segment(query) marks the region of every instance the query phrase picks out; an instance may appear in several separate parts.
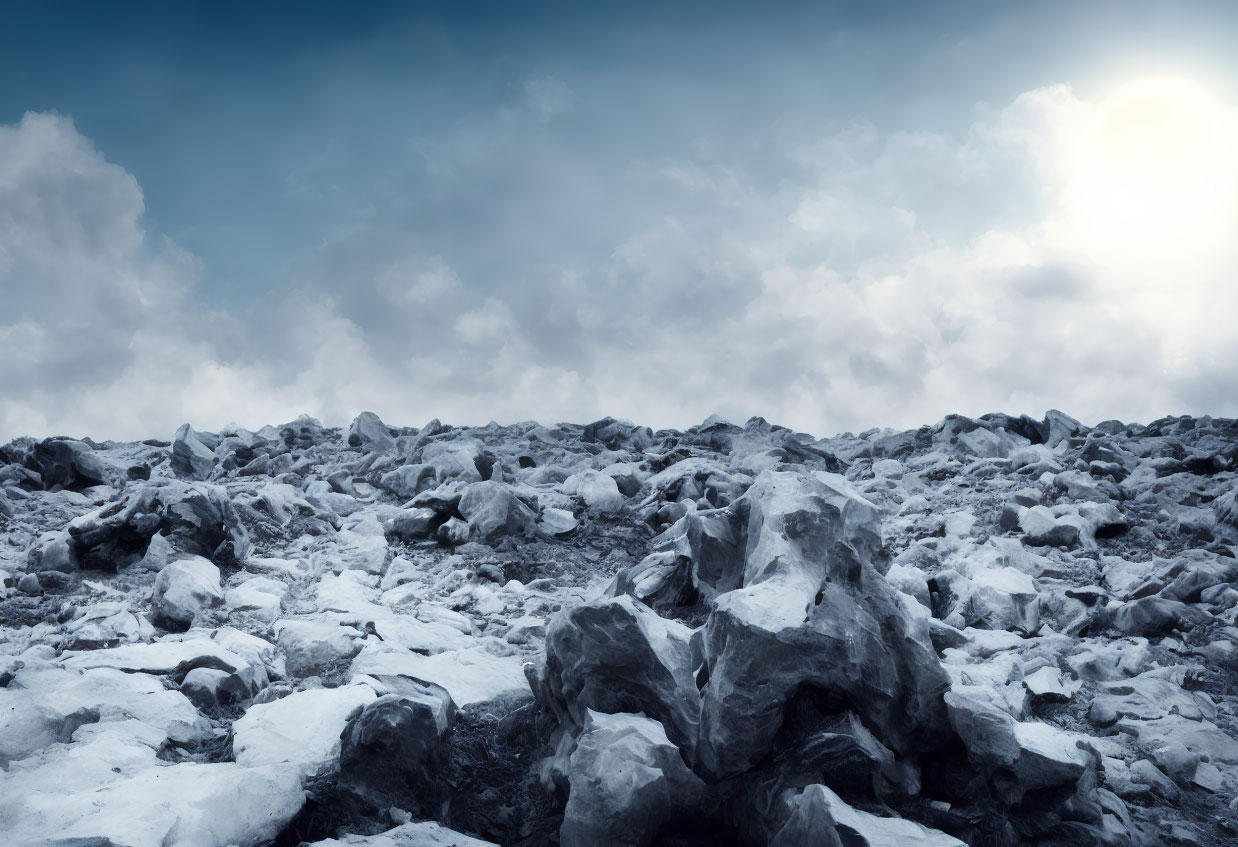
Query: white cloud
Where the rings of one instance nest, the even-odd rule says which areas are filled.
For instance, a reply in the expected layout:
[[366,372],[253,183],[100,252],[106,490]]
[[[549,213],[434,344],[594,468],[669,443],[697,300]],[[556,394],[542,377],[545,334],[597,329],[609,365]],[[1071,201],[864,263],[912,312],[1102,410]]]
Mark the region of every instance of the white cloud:
[[[688,193],[691,212],[658,212],[637,232],[616,234],[609,256],[593,264],[511,269],[511,277],[478,291],[440,256],[400,255],[356,269],[336,296],[292,290],[250,315],[213,314],[194,299],[198,262],[146,230],[141,190],[130,174],[105,159],[63,116],[34,114],[0,131],[0,362],[0,435],[67,433],[100,437],[167,436],[183,419],[208,429],[233,420],[252,427],[309,412],[338,425],[367,408],[395,422],[588,419],[616,413],[657,426],[693,424],[715,410],[740,420],[755,414],[822,434],[877,425],[912,426],[951,412],[1039,412],[1054,405],[1086,419],[1145,419],[1172,412],[1238,414],[1238,343],[1230,327],[1238,312],[1235,240],[1218,233],[1238,231],[1238,200],[1188,203],[1147,162],[1195,174],[1199,152],[1132,151],[1134,165],[1105,178],[1151,210],[1124,229],[1080,166],[1100,150],[1122,155],[1126,141],[1103,134],[1117,100],[1082,100],[1063,85],[1025,93],[960,139],[918,132],[884,134],[859,121],[828,137],[804,141],[776,140],[771,153],[796,179],[758,180],[736,163],[666,160],[634,162],[626,184]],[[1189,141],[1203,128],[1234,141],[1232,110],[1210,100],[1178,115]],[[571,104],[569,94],[544,79],[525,86],[531,110],[544,120]],[[1207,168],[1230,175],[1238,145],[1209,144]],[[1173,200],[1158,229],[1156,197]],[[442,145],[443,169],[463,174]]]

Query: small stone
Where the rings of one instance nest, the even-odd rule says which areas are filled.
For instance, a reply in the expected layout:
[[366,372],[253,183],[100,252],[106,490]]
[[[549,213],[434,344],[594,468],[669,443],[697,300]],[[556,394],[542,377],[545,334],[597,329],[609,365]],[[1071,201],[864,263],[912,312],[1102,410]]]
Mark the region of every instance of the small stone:
[[21,577],[17,584],[18,590],[28,595],[34,596],[42,593],[42,587],[36,573],[27,573]]

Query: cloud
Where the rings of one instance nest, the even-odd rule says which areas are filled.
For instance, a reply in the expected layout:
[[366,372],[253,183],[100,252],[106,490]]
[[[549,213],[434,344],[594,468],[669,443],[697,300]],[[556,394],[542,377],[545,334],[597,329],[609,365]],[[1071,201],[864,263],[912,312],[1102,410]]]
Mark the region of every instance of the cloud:
[[[1057,406],[1085,419],[1148,419],[1171,411],[1238,415],[1233,249],[1214,240],[1187,252],[1173,239],[1126,244],[1093,207],[1080,206],[1078,161],[1111,103],[1081,99],[1063,85],[1026,92],[958,137],[925,132],[883,132],[863,120],[810,139],[772,133],[755,151],[720,160],[717,145],[702,143],[696,156],[634,158],[588,199],[554,163],[581,174],[580,163],[557,157],[551,118],[574,105],[567,85],[548,78],[525,83],[527,117],[503,111],[492,126],[471,125],[467,144],[421,138],[411,157],[433,152],[434,172],[478,198],[501,175],[511,139],[525,139],[546,180],[520,175],[520,190],[549,192],[540,202],[578,210],[560,255],[529,256],[480,225],[456,235],[496,254],[497,275],[463,271],[447,256],[394,238],[377,245],[350,221],[316,252],[289,260],[295,266],[323,268],[323,276],[264,298],[247,312],[226,314],[205,306],[197,291],[209,269],[149,228],[138,181],[106,158],[63,115],[32,114],[0,130],[0,282],[6,299],[0,333],[0,435],[67,433],[100,437],[166,437],[183,419],[210,430],[232,420],[253,427],[309,412],[340,425],[364,408],[401,423],[590,419],[613,413],[658,426],[687,426],[716,411],[739,420],[755,414],[817,433],[930,423],[948,412],[1039,412]],[[584,233],[606,249],[579,252],[573,233]]]

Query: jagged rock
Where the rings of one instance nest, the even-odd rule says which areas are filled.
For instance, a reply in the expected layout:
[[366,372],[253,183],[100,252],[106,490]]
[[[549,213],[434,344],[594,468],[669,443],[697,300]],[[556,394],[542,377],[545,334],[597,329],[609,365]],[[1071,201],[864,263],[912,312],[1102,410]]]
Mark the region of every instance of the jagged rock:
[[224,600],[220,584],[220,573],[218,568],[208,560],[195,556],[172,562],[160,571],[153,590],[152,609],[154,620],[163,627],[175,631],[184,631],[210,610],[222,604]]
[[303,780],[335,767],[341,752],[341,735],[349,725],[350,718],[377,699],[374,690],[362,684],[335,688],[310,689],[290,694],[276,701],[253,706],[233,724],[233,749],[237,763],[247,767],[289,764]]
[[689,645],[690,631],[684,625],[658,617],[652,610],[627,595],[616,598],[584,604],[552,616],[547,628],[545,677],[539,687],[545,702],[558,716],[576,727],[583,727],[589,710],[605,713],[640,712],[661,723],[668,737],[692,760],[699,721],[699,696],[693,675]]
[[971,576],[966,607],[962,613],[967,625],[982,625],[989,629],[1017,630],[1026,634],[1034,634],[1040,629],[1039,595],[1031,577],[1012,567],[981,570]]
[[139,560],[146,552],[152,537],[160,533],[176,551],[211,559],[219,566],[234,566],[242,560],[248,551],[250,540],[225,489],[219,486],[161,480],[125,492],[121,498],[99,509],[76,518],[67,525],[74,557],[83,568],[110,571]]
[[604,513],[613,513],[623,508],[625,500],[618,487],[615,478],[591,469],[586,469],[570,476],[560,485],[560,490],[566,495],[579,497],[586,507]]
[[491,540],[499,536],[516,534],[529,536],[534,533],[536,521],[535,513],[513,493],[510,488],[502,483],[491,480],[471,484],[465,487],[458,506],[460,513],[468,523],[471,537],[483,541]]
[[442,772],[446,762],[446,740],[455,717],[455,708],[449,695],[441,687],[410,683],[402,693],[385,695],[370,703],[350,720],[341,737],[338,786],[340,790],[373,809],[402,808],[417,817],[438,816],[449,794]]
[[1046,666],[1038,669],[1024,677],[1023,683],[1034,702],[1065,702],[1070,700],[1082,684],[1078,682],[1068,682],[1063,680],[1060,670],[1055,667]]
[[1029,508],[1021,514],[1019,522],[1025,533],[1024,540],[1028,545],[1041,546],[1072,547],[1077,545],[1081,539],[1078,526],[1060,521],[1047,507],[1037,505]]
[[881,817],[852,808],[827,787],[819,784],[784,792],[779,799],[779,815],[784,818],[769,842],[770,847],[850,847],[854,844],[872,847],[964,847],[964,842],[944,833],[904,819]]
[[1079,747],[1075,738],[1048,723],[1016,721],[983,694],[969,688],[956,686],[945,695],[951,724],[965,743],[971,763],[990,775],[994,789],[1010,803],[1018,803],[1028,791],[1074,784],[1080,779],[1093,760],[1093,754]]
[[88,444],[74,439],[62,438],[49,438],[35,445],[27,465],[40,475],[43,485],[47,490],[60,489],[80,490],[91,486],[113,483],[119,476],[118,468],[109,469]]
[[214,452],[204,444],[190,425],[186,423],[177,430],[172,443],[171,466],[179,476],[190,479],[205,480],[211,476],[216,460]]
[[669,741],[661,723],[639,714],[604,714],[588,709],[580,737],[570,759],[570,789],[559,840],[562,847],[587,847],[604,844],[619,847],[638,847],[649,844],[668,821],[690,814],[703,793],[704,785],[685,765],[678,748]]
[[653,540],[654,551],[638,564],[618,576],[615,591],[629,594],[656,606],[685,605],[700,597],[710,600],[739,586],[742,577],[743,533],[735,527],[736,517],[727,512],[700,514],[694,512],[683,517]]
[[872,563],[880,544],[878,512],[837,476],[764,472],[744,497],[750,507],[743,587],[719,596],[702,633],[702,653],[708,681],[703,688],[699,753],[700,768],[716,777],[739,773],[765,756],[781,722],[784,704],[794,693],[815,687],[849,703],[885,745],[901,756],[939,744],[949,731],[941,696],[949,684],[933,650],[926,622],[913,618]]
[[381,451],[393,449],[396,444],[395,439],[377,415],[371,412],[362,412],[354,419],[349,428],[347,439],[349,446]]
[[647,427],[640,427],[629,422],[607,417],[585,426],[581,437],[584,442],[600,443],[612,451],[624,449],[639,453],[653,444],[653,432]]
[[440,521],[439,513],[433,509],[425,507],[413,507],[402,511],[386,521],[383,526],[386,534],[409,540],[430,537]]
[[213,668],[199,667],[188,672],[180,686],[181,692],[203,713],[213,715],[230,708],[240,706],[251,697],[253,693],[238,674]]
[[340,840],[328,839],[314,842],[306,847],[498,847],[493,842],[477,839],[449,829],[431,821],[418,821],[405,823],[380,834],[371,836],[349,835]]
[[355,629],[328,622],[284,620],[275,624],[276,642],[285,657],[288,672],[298,677],[317,676],[330,676],[347,665],[360,649],[360,634]]
[[411,464],[402,466],[382,475],[381,480],[382,485],[401,497],[410,498],[432,487],[436,481],[436,475],[435,468],[428,464]]
[[1160,597],[1143,597],[1122,605],[1114,610],[1112,620],[1115,628],[1126,634],[1150,637],[1162,635],[1177,627],[1188,626],[1195,617],[1186,604]]
[[538,529],[542,534],[552,536],[564,535],[578,528],[579,522],[569,510],[551,507],[547,507],[542,512]]

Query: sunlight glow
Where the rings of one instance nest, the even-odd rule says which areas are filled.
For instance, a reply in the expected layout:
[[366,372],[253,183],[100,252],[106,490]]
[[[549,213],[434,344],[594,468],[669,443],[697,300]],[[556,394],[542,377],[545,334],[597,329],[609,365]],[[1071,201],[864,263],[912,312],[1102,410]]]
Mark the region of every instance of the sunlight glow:
[[1185,249],[1211,251],[1225,249],[1238,238],[1238,122],[1233,111],[1202,86],[1185,78],[1167,76],[1139,79],[1119,87],[1099,103],[1079,130],[1072,147],[1064,205],[1069,224],[1091,249],[1108,253],[1118,248],[1134,258],[1166,258]]

